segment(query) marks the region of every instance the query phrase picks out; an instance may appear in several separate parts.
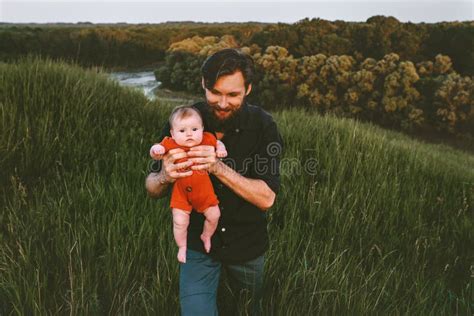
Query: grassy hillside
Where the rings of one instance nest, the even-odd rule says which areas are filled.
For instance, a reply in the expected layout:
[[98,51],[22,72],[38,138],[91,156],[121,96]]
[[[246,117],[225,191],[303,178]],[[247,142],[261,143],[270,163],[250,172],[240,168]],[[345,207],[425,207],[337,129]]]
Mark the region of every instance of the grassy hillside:
[[[143,182],[150,162],[147,155],[150,144],[155,141],[170,109],[167,105],[149,102],[138,93],[118,86],[101,75],[72,66],[45,61],[27,60],[17,64],[0,64],[0,314],[178,314],[178,266],[167,201],[147,199]],[[284,137],[285,149],[282,164],[282,189],[275,206],[269,211],[271,246],[267,256],[264,306],[267,315],[348,314],[471,314],[474,308],[471,270],[474,263],[474,157],[447,147],[426,145],[370,125],[311,115],[298,111],[284,111],[274,115]],[[219,299],[223,316],[233,310],[231,295],[222,283]]]

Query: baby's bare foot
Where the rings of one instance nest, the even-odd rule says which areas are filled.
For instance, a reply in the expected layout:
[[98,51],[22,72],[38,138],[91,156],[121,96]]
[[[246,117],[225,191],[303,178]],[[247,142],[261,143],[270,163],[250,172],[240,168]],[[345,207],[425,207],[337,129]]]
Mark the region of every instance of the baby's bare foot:
[[180,247],[178,251],[177,258],[179,262],[184,263],[186,262],[186,247]]
[[204,243],[204,247],[206,252],[209,253],[211,248],[211,240],[210,236],[207,236],[203,234],[202,233],[200,237],[203,243]]

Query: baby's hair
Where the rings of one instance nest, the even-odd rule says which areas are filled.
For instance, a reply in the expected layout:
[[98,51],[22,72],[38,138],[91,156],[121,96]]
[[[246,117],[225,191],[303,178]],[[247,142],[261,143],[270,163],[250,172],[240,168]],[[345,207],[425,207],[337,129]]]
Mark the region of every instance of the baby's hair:
[[199,110],[193,106],[191,105],[182,105],[173,109],[172,113],[170,115],[169,119],[169,123],[171,130],[173,127],[173,122],[176,118],[181,119],[183,119],[192,116],[193,114],[197,114],[201,120],[202,123],[203,121],[202,116]]

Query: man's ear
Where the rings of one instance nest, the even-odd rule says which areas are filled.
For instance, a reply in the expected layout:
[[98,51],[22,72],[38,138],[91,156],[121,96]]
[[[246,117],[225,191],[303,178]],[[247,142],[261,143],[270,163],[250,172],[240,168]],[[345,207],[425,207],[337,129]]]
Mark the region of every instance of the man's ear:
[[251,82],[248,86],[245,96],[246,94],[246,96],[249,95],[252,89],[252,85]]

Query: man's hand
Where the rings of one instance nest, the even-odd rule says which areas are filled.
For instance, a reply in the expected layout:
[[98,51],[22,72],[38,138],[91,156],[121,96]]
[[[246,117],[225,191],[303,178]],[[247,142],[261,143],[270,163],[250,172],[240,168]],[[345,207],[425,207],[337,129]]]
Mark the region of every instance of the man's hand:
[[[163,163],[161,171],[159,173],[153,172],[148,175],[145,181],[145,186],[149,196],[153,198],[160,198],[166,195],[170,183],[174,183],[176,179],[192,175],[193,171],[186,169],[191,166],[193,162],[188,160],[187,161],[175,164],[176,160],[187,157],[186,152],[179,148],[171,150],[163,156],[162,163]],[[188,171],[181,171],[184,169]]]
[[187,161],[175,164],[175,161],[188,156],[184,149],[176,148],[171,150],[163,156],[163,164],[161,173],[166,183],[172,183],[176,181],[176,179],[186,177],[192,175],[193,171],[192,170],[184,171],[180,171],[189,167],[194,163],[188,159]]
[[213,146],[205,145],[196,146],[191,148],[188,152],[189,161],[191,161],[195,164],[190,168],[193,170],[207,170],[212,173],[214,173],[216,166],[219,161],[217,157],[215,149]]

